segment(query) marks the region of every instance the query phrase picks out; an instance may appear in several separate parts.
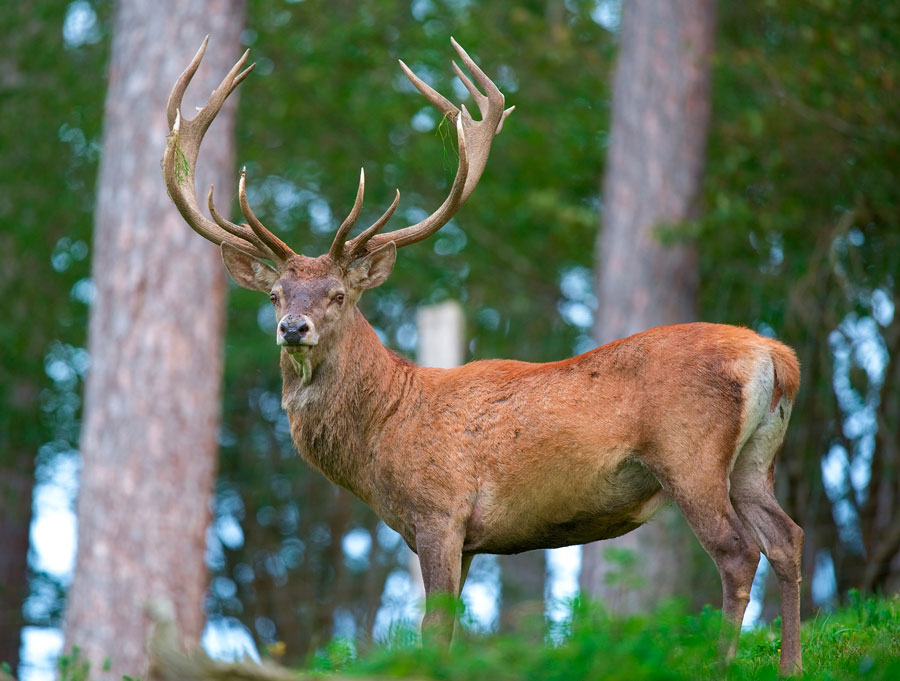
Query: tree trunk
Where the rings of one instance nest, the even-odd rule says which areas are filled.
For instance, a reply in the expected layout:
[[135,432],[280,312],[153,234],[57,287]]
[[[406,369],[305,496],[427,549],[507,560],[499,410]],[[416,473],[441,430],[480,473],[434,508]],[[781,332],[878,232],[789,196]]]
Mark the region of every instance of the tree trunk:
[[500,630],[505,631],[513,631],[521,629],[525,620],[541,621],[544,611],[544,593],[546,573],[546,553],[543,549],[512,555],[499,556],[501,588]]
[[23,606],[27,591],[27,561],[34,475],[34,452],[11,449],[0,456],[0,663],[7,663],[14,673],[19,664],[20,630],[24,623]]
[[[619,55],[614,82],[611,133],[604,189],[603,225],[596,257],[598,308],[594,337],[602,344],[658,325],[694,320],[698,279],[696,250],[667,230],[696,216],[710,112],[710,70],[715,20],[713,0],[631,0],[623,5]],[[668,510],[648,525],[621,539],[585,547],[581,585],[592,596],[613,600],[612,606],[625,611],[648,608],[666,596],[685,593],[678,586],[684,583],[690,556],[680,515]],[[608,549],[628,549],[638,554],[639,561],[625,552],[608,553]]]
[[[153,3],[123,0],[116,11],[95,224],[93,271],[97,294],[89,325],[89,351],[93,363],[87,380],[81,448],[84,462],[78,503],[78,555],[65,623],[66,649],[77,645],[92,664],[91,677],[100,680],[145,676],[145,644],[149,623],[142,609],[151,599],[166,598],[175,606],[177,625],[189,643],[197,644],[204,624],[205,532],[210,519],[210,498],[215,476],[221,383],[224,279],[217,249],[189,229],[166,196],[159,166],[168,129],[164,114],[169,90],[208,32],[214,37],[185,105],[186,114],[203,101],[237,58],[244,17],[243,0],[199,0]],[[201,163],[198,180],[201,195],[213,180],[218,187],[232,187],[234,103],[231,99],[210,132]]]

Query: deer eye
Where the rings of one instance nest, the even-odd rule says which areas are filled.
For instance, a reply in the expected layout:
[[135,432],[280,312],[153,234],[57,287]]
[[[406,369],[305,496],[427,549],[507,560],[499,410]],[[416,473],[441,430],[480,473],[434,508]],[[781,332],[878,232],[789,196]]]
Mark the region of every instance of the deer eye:
[[339,305],[343,303],[344,302],[345,294],[343,293],[337,293],[334,297],[334,301],[338,303]]
[[271,293],[269,297],[270,301],[274,304],[278,303],[277,302],[277,296],[275,293]]

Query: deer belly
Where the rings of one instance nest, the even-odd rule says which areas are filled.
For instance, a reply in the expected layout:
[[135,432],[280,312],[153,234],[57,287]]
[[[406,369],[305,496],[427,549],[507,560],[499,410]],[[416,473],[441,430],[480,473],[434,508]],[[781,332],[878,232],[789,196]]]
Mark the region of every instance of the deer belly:
[[542,548],[553,548],[620,536],[643,524],[668,501],[668,497],[650,472],[637,461],[626,461],[612,471],[553,479],[544,478],[543,483],[527,486],[486,485],[478,495],[467,529],[464,551],[507,554]]

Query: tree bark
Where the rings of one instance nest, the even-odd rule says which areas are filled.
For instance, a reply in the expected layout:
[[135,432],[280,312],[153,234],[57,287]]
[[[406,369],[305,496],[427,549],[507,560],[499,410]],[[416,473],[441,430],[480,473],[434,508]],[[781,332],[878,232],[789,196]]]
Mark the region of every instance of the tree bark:
[[[611,132],[604,188],[603,226],[596,255],[598,306],[594,338],[602,344],[655,326],[690,321],[696,318],[697,256],[693,247],[667,230],[696,216],[710,113],[710,62],[713,48],[715,9],[713,0],[631,0],[623,5],[619,55],[614,82]],[[611,542],[585,546],[581,584],[588,594],[614,601],[610,605],[624,611],[649,608],[663,597],[680,593],[689,559],[682,520],[670,510],[636,532]],[[639,554],[640,559],[628,567],[604,557],[609,548],[626,548]],[[617,580],[613,574],[621,569],[626,573]]]
[[501,587],[500,630],[505,631],[514,631],[521,628],[524,620],[530,619],[540,621],[544,612],[544,592],[546,576],[546,553],[543,549],[514,555],[505,555],[499,556]]
[[19,664],[20,630],[24,623],[23,606],[27,592],[27,561],[34,475],[34,452],[8,449],[0,460],[0,662],[7,663],[14,673]]
[[[215,476],[220,399],[225,281],[217,249],[189,229],[166,196],[159,164],[168,130],[165,113],[169,90],[208,32],[213,36],[204,62],[184,102],[186,114],[202,103],[237,58],[244,15],[243,0],[199,0],[153,3],[123,0],[116,11],[95,224],[93,272],[97,293],[90,320],[88,349],[93,363],[87,380],[82,444],[83,466],[78,504],[78,554],[65,622],[66,649],[77,645],[92,664],[91,677],[99,681],[144,676],[147,663],[145,643],[150,624],[143,610],[149,600],[163,597],[175,605],[177,625],[189,642],[198,642],[204,624],[205,532],[210,519],[210,498]],[[211,181],[220,187],[233,187],[235,98],[230,99],[208,135],[197,183],[202,195]]]

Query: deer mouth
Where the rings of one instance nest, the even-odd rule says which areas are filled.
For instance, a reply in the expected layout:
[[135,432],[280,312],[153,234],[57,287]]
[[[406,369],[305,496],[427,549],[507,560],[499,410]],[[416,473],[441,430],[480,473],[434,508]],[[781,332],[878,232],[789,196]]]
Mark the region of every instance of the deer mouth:
[[315,341],[311,342],[301,341],[296,343],[284,343],[280,346],[289,353],[294,354],[304,354],[317,344]]

